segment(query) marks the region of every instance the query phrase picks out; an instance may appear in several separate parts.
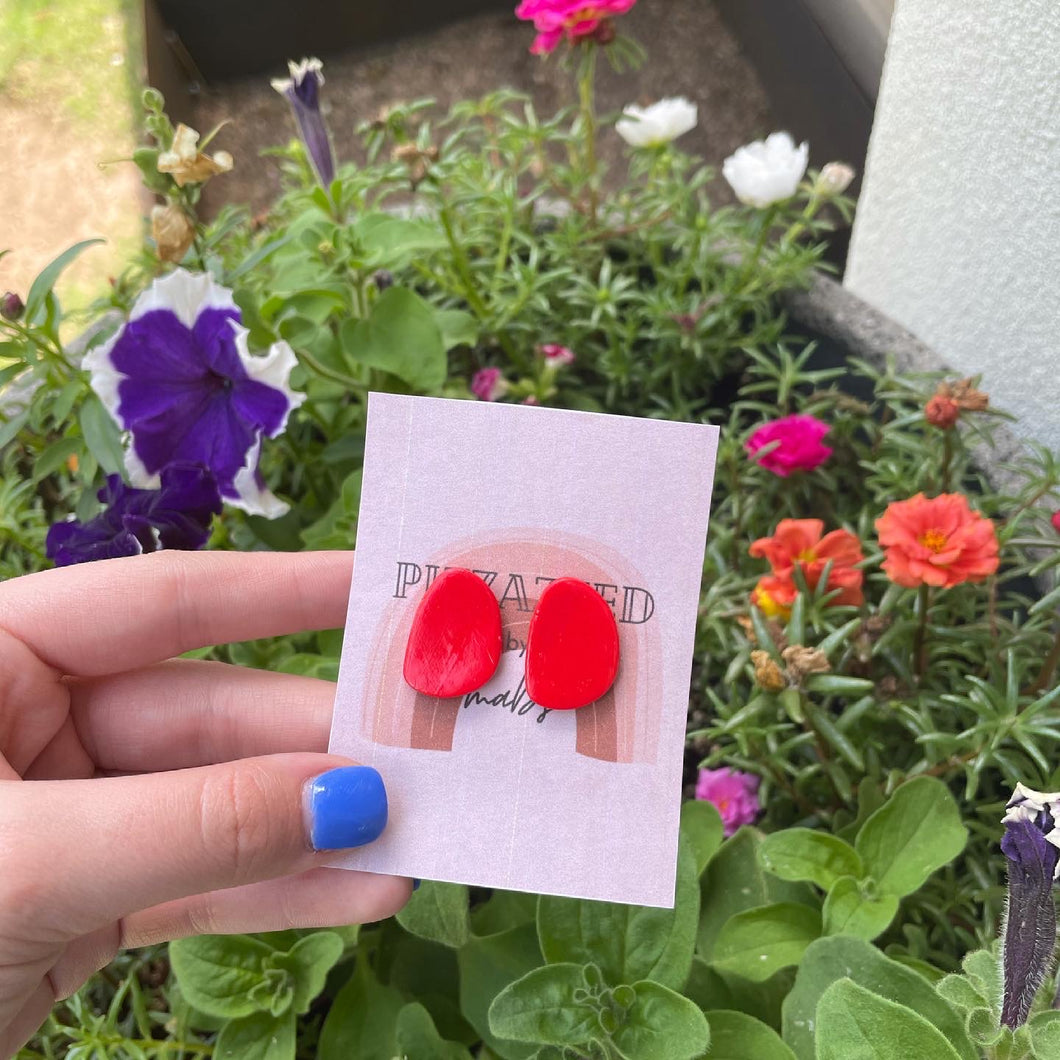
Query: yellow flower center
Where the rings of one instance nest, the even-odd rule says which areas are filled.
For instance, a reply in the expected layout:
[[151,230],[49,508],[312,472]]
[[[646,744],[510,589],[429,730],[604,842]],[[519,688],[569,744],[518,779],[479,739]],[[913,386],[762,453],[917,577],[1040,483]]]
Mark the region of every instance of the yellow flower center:
[[609,12],[603,8],[587,7],[579,10],[568,16],[565,22],[565,28],[570,28],[591,20],[604,19],[609,16]]
[[813,563],[817,558],[815,552],[812,548],[808,548],[799,552],[796,557],[800,562]]
[[942,531],[938,529],[929,529],[920,536],[919,542],[933,552],[937,554],[944,550],[947,544],[947,535]]

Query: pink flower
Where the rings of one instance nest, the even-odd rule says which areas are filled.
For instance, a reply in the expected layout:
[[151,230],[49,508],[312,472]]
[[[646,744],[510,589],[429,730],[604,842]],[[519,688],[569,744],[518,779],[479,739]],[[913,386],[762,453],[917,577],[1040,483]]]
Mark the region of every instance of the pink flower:
[[1051,522],[1054,529],[1060,534],[1060,510],[1053,513],[1051,518]]
[[718,810],[724,826],[724,836],[729,837],[741,826],[753,823],[760,811],[757,793],[760,780],[758,776],[724,768],[714,770],[700,769],[695,794],[696,799],[711,802]]
[[508,388],[508,383],[504,379],[500,368],[494,367],[487,367],[479,370],[473,376],[470,386],[472,393],[481,400],[488,401],[495,401],[502,397]]
[[637,0],[521,0],[515,12],[518,18],[533,22],[538,34],[530,50],[535,54],[551,53],[565,36],[568,41],[574,42],[597,33],[609,18],[628,12]]
[[792,472],[798,470],[812,470],[824,462],[834,451],[822,443],[822,439],[830,431],[830,426],[810,415],[791,415],[762,425],[751,436],[745,446],[752,458],[760,450],[774,443],[779,443],[768,453],[758,460],[762,466],[780,477],[786,477]]
[[539,352],[544,358],[547,364],[554,367],[558,367],[572,364],[575,360],[575,355],[573,351],[563,345],[551,344],[544,344],[539,347]]

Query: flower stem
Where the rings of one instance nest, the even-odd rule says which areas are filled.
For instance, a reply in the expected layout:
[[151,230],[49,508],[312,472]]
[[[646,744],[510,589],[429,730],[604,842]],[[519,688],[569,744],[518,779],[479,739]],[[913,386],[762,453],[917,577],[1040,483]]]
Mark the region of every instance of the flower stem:
[[746,259],[740,280],[741,287],[750,279],[757,266],[777,214],[778,208],[775,204],[768,207],[762,214],[760,227],[757,240],[750,255]]
[[364,383],[346,374],[327,367],[306,351],[302,349],[298,355],[299,359],[317,374],[324,378],[341,385],[360,394],[366,393],[367,388]]
[[941,477],[941,492],[946,493],[950,492],[951,486],[951,466],[953,454],[952,432],[952,428],[943,431],[943,448],[940,477]]
[[584,139],[584,165],[589,195],[589,218],[595,228],[599,207],[597,140],[597,125],[595,107],[595,79],[597,48],[593,42],[583,46],[582,60],[579,73],[580,131]]
[[915,673],[918,678],[922,678],[926,670],[927,658],[927,627],[930,604],[930,587],[923,583],[918,590],[918,601],[919,621],[914,641],[914,659]]
[[1037,678],[1027,689],[1025,694],[1036,695],[1045,690],[1052,680],[1060,663],[1060,633],[1057,633],[1052,648],[1044,661]]

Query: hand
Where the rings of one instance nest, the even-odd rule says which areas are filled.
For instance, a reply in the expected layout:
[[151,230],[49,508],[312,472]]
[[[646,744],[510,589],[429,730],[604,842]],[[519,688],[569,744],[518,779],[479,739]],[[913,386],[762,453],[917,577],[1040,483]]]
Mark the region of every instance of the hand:
[[386,823],[386,797],[378,773],[326,752],[335,687],[329,682],[173,657],[196,647],[344,625],[352,561],[350,553],[160,553],[46,571],[0,584],[0,1058],[11,1054],[42,1024],[55,1000],[68,996],[121,949],[194,934],[247,932],[370,921],[394,914],[410,897],[408,879],[322,867],[328,856],[318,849],[358,845],[376,837]]

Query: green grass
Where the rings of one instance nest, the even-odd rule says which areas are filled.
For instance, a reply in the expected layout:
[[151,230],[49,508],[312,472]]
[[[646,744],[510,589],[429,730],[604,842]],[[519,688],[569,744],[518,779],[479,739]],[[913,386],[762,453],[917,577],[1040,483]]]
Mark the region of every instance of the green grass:
[[[11,102],[41,117],[41,127],[34,131],[32,118],[24,135],[39,138],[38,151],[44,155],[80,155],[86,167],[104,164],[126,165],[138,136],[143,69],[142,10],[138,0],[0,0],[0,108]],[[115,231],[98,231],[108,242],[75,265],[60,283],[59,290],[66,311],[83,309],[105,290],[108,276],[118,274],[140,238],[140,231],[130,215]],[[56,231],[54,252],[57,256],[69,242],[65,232]],[[16,276],[7,282],[23,286],[33,277]],[[7,239],[17,240],[17,224]]]
[[132,0],[0,0],[0,99],[9,98],[46,106],[50,113],[61,113],[80,131],[99,136],[128,136],[140,76],[141,32],[139,5]]

